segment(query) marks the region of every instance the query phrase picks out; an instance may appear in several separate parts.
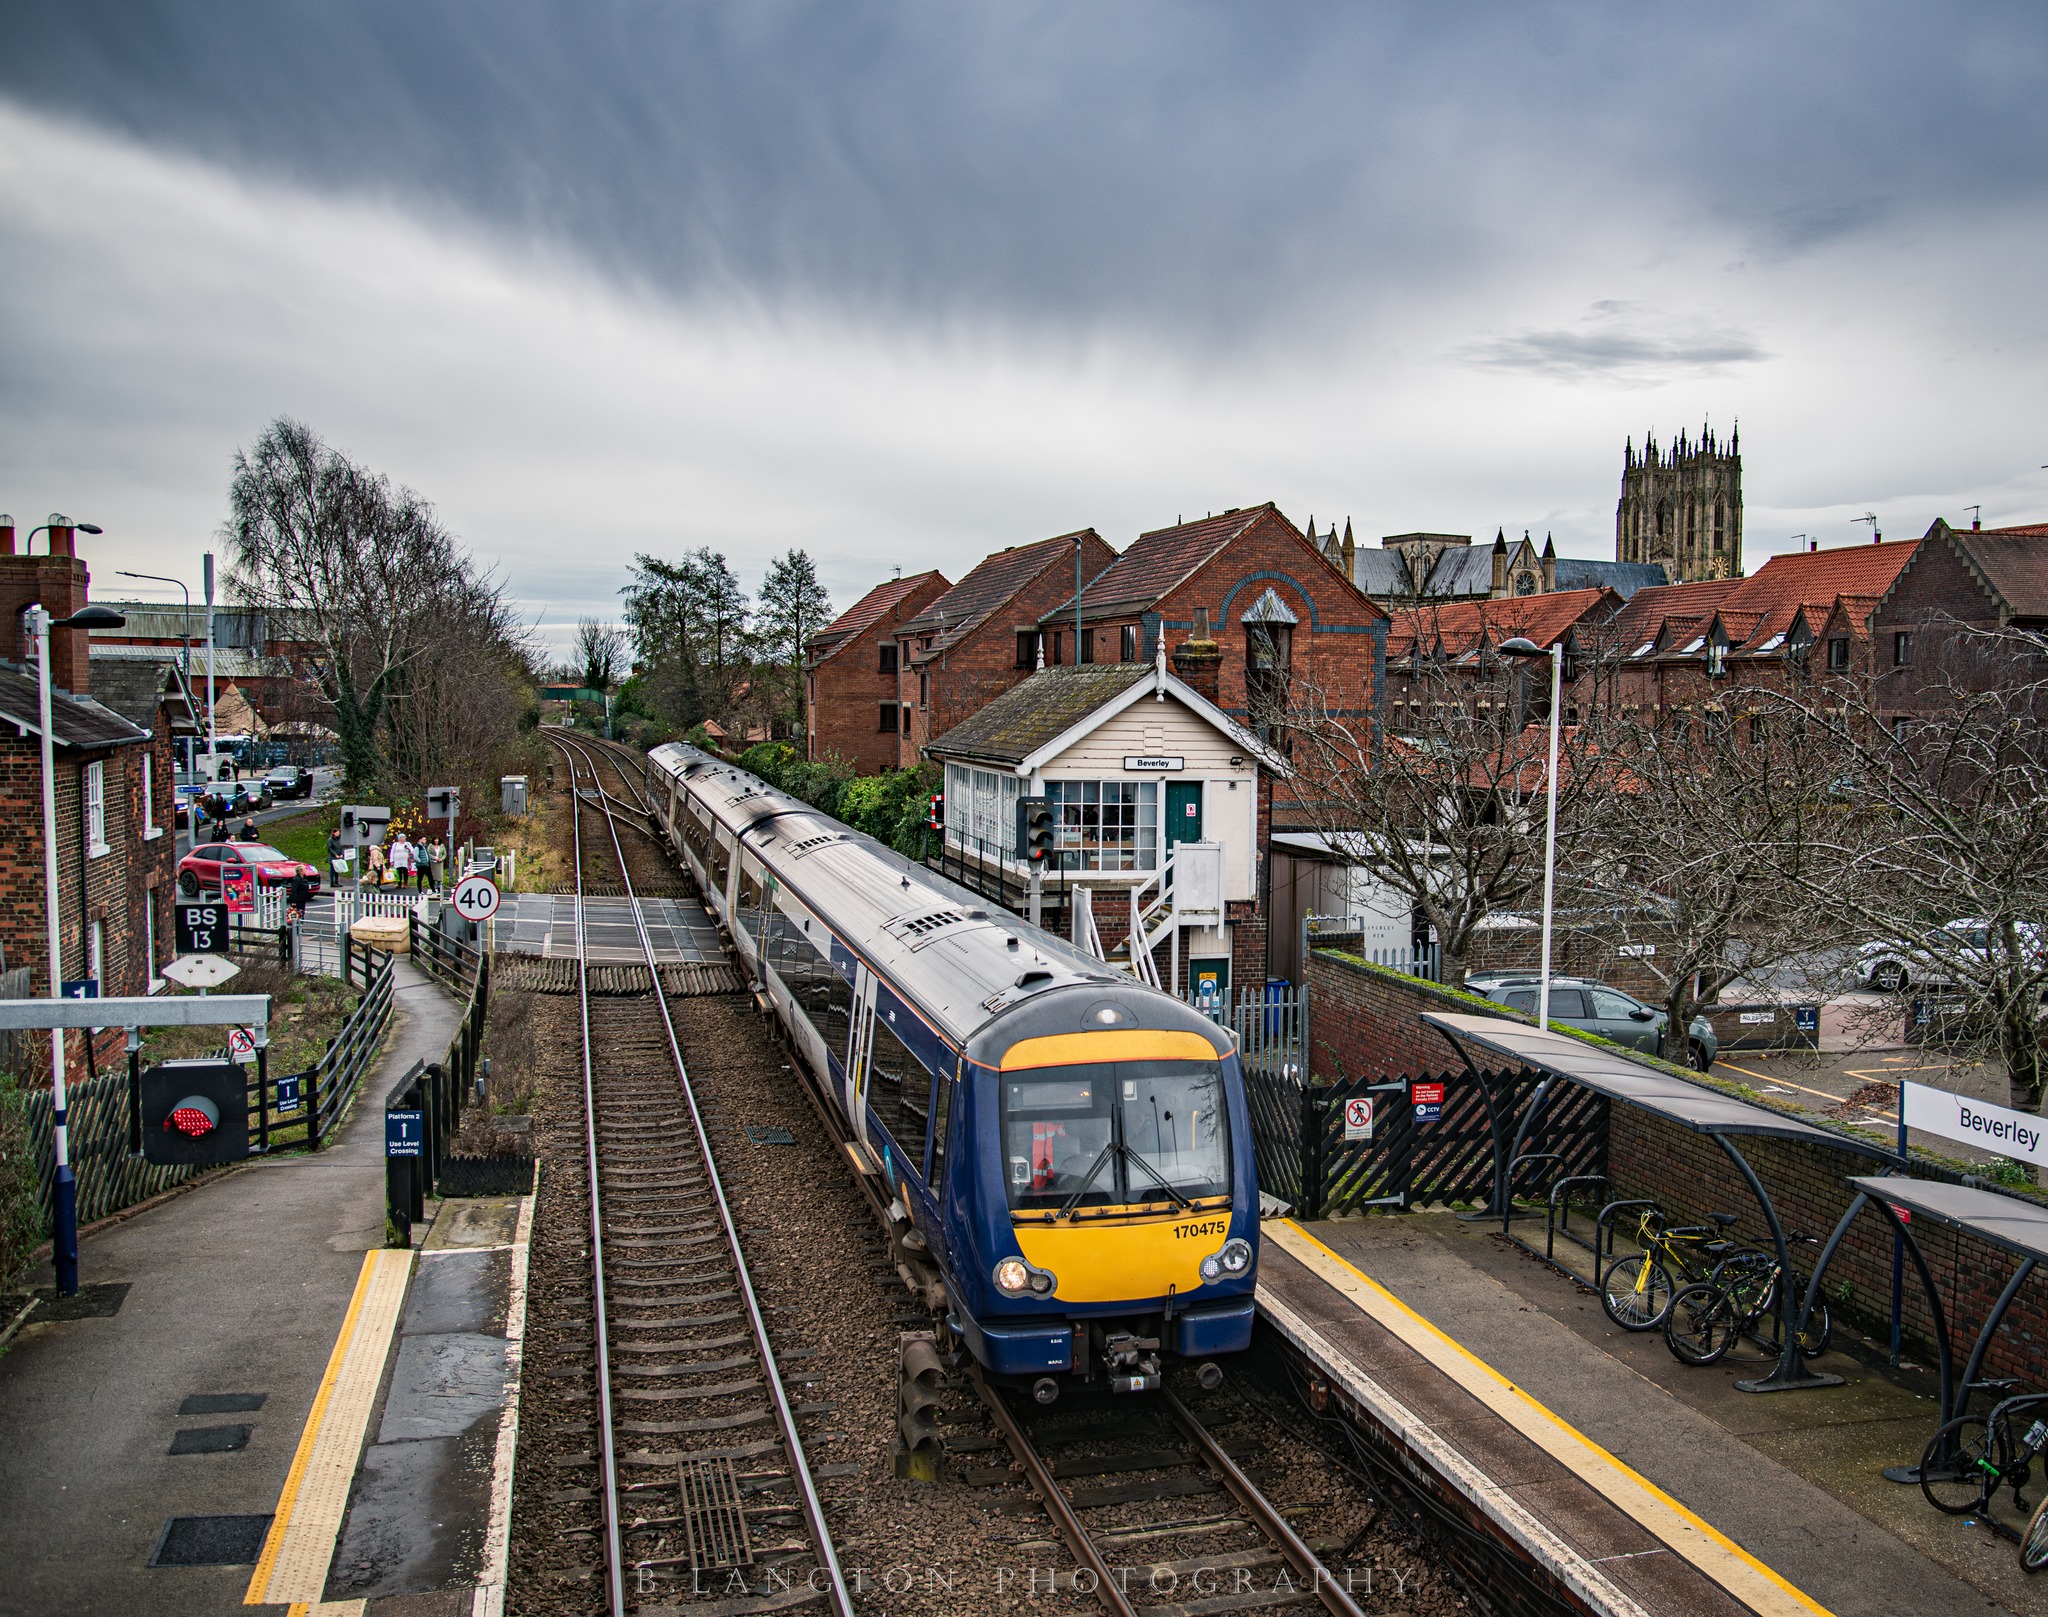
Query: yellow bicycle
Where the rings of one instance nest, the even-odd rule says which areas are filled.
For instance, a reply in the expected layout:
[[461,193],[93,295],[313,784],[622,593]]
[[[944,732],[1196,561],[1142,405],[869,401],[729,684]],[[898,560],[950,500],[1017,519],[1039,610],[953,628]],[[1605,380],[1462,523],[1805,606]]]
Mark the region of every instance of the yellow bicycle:
[[1707,1225],[1673,1227],[1659,1209],[1644,1210],[1634,1238],[1642,1251],[1614,1258],[1602,1273],[1599,1287],[1605,1312],[1619,1327],[1636,1333],[1656,1329],[1663,1323],[1678,1288],[1674,1273],[1688,1286],[1705,1281],[1739,1245],[1724,1234],[1737,1220],[1735,1214],[1709,1213]]

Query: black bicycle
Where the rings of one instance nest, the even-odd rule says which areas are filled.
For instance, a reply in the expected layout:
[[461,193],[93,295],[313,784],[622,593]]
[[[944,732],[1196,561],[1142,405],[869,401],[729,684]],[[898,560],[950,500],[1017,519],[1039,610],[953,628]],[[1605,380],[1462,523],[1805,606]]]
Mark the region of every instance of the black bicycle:
[[[2048,1393],[2005,1398],[1982,1417],[1965,1414],[1942,1425],[1929,1440],[1918,1467],[1921,1492],[1937,1510],[1954,1515],[1974,1514],[1991,1522],[1990,1509],[2000,1490],[2009,1488],[2015,1510],[2026,1510],[2022,1492],[2031,1479],[2033,1459],[2048,1442]],[[2048,1565],[2048,1530],[2037,1511],[2020,1540],[2022,1564],[2031,1572]]]
[[[1720,1360],[1744,1334],[1752,1334],[1765,1319],[1771,1321],[1775,1338],[1783,1267],[1772,1254],[1744,1248],[1723,1260],[1707,1280],[1684,1288],[1673,1299],[1662,1321],[1667,1347],[1680,1362],[1700,1367]],[[1800,1353],[1809,1360],[1823,1355],[1832,1341],[1832,1318],[1825,1300],[1816,1297],[1799,1336]],[[1804,1295],[1805,1279],[1793,1274],[1794,1300]],[[1779,1344],[1773,1339],[1764,1345],[1777,1352]]]

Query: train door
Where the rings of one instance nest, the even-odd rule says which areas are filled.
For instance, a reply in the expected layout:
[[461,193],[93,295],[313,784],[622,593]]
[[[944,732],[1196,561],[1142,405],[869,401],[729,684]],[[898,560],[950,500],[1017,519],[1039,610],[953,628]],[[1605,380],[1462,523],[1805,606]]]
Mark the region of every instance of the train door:
[[855,1138],[865,1144],[867,1136],[865,1109],[869,1084],[869,1071],[873,1044],[877,979],[865,966],[857,963],[847,1052],[844,1064],[845,1110]]

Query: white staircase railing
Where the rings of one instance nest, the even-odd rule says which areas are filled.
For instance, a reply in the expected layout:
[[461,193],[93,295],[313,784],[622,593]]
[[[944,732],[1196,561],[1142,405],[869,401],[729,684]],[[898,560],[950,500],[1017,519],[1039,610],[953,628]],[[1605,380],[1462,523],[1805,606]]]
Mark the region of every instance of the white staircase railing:
[[1099,959],[1108,960],[1093,913],[1091,890],[1083,885],[1072,889],[1071,912],[1071,940],[1077,948]]

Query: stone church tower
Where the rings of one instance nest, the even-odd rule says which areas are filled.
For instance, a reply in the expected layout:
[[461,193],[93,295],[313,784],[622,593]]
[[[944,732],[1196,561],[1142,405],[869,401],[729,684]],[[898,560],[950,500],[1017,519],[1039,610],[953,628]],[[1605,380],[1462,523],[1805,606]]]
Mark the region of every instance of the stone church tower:
[[1742,500],[1738,429],[1724,445],[1706,427],[1700,440],[1688,440],[1682,432],[1669,451],[1661,454],[1652,435],[1638,457],[1631,438],[1625,450],[1623,485],[1616,521],[1616,561],[1663,564],[1673,583],[1741,576]]

